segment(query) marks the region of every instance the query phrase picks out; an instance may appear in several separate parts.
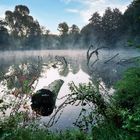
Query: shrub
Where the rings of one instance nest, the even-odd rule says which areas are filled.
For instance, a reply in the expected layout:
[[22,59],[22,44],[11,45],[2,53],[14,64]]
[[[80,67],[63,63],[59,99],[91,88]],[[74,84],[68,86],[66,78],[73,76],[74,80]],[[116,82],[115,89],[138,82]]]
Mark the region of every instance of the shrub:
[[132,132],[138,133],[139,132],[140,132],[140,97],[140,68],[130,68],[125,72],[124,76],[116,85],[116,91],[114,95],[115,103],[115,105],[121,109],[121,115],[123,120],[122,127]]

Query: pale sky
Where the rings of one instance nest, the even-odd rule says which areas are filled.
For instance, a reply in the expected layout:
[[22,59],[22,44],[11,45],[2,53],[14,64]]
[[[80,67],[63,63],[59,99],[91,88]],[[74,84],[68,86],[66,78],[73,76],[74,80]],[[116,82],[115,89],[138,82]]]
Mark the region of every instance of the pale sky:
[[0,17],[4,17],[4,14],[6,10],[11,10],[13,11],[15,6],[18,5],[26,5],[30,10],[30,15],[32,16],[39,21],[40,25],[46,26],[51,32],[52,33],[58,33],[57,28],[59,23],[66,21],[69,26],[70,26],[73,24],[75,24],[79,26],[79,28],[81,28],[88,23],[88,19],[90,18],[93,13],[97,11],[102,15],[104,11],[107,7],[115,8],[119,8],[123,13],[127,7],[133,0],[0,0]]

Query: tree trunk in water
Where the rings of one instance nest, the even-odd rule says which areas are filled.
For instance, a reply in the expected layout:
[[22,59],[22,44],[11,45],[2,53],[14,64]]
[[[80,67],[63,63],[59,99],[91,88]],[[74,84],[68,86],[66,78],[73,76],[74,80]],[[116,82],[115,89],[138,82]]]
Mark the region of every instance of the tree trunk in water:
[[47,86],[39,90],[32,96],[31,101],[32,102],[31,106],[32,110],[33,110],[38,114],[43,116],[47,116],[51,115],[55,106],[56,99],[60,90],[60,89],[62,86],[64,82],[63,80],[59,79],[60,80],[56,80]]

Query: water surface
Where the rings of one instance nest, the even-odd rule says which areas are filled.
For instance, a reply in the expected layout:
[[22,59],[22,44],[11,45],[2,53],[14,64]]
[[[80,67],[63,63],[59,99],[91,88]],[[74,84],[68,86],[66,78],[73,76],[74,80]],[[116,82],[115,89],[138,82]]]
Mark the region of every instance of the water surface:
[[[69,87],[68,84],[73,81],[77,86],[80,83],[88,83],[92,77],[92,76],[88,69],[87,64],[86,54],[86,50],[42,50],[38,51],[10,51],[0,52],[0,62],[1,72],[6,72],[11,65],[17,65],[24,61],[29,59],[36,63],[35,59],[37,60],[38,56],[42,58],[44,64],[46,64],[50,65],[48,69],[48,66],[43,65],[43,70],[35,88],[35,92],[40,89],[49,84],[55,80],[60,79],[64,80],[64,83],[58,95],[56,102],[56,107],[60,105],[64,100],[58,100],[62,97],[70,93]],[[140,56],[140,51],[138,50],[126,49],[128,50],[99,50],[99,60],[92,68],[94,73],[98,72],[97,74],[100,79],[101,79],[103,84],[109,86],[109,87],[113,85],[122,75],[122,72],[127,69],[127,68],[132,66],[136,66],[136,64],[132,63],[126,63],[125,65],[121,65],[117,63],[123,59],[131,59],[129,58]],[[76,119],[80,112],[81,106],[68,105],[64,110],[59,120],[51,129],[65,129],[73,127],[73,123]],[[68,64],[68,69],[67,73],[63,74],[63,73],[59,74],[59,68],[55,68],[51,66],[52,65],[50,64],[55,62],[55,56],[64,56]],[[47,117],[41,117],[41,118],[40,122],[47,123],[52,116],[55,112],[55,109],[53,113],[53,114]],[[108,63],[103,63],[106,61],[116,54],[120,54],[118,56]],[[96,56],[93,55],[92,59],[93,63],[96,59]],[[2,96],[2,94],[3,88],[1,85],[0,90]]]

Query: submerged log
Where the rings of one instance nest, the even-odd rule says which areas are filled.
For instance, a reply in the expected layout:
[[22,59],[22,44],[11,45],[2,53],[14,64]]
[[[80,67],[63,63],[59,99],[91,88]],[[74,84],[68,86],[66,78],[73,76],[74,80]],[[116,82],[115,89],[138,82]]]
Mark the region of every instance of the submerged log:
[[63,80],[59,79],[60,80],[56,80],[50,84],[46,87],[43,88],[39,90],[32,96],[31,101],[32,102],[31,106],[32,110],[33,110],[38,114],[42,116],[47,116],[51,115],[55,106],[56,99],[60,89],[64,82]]

